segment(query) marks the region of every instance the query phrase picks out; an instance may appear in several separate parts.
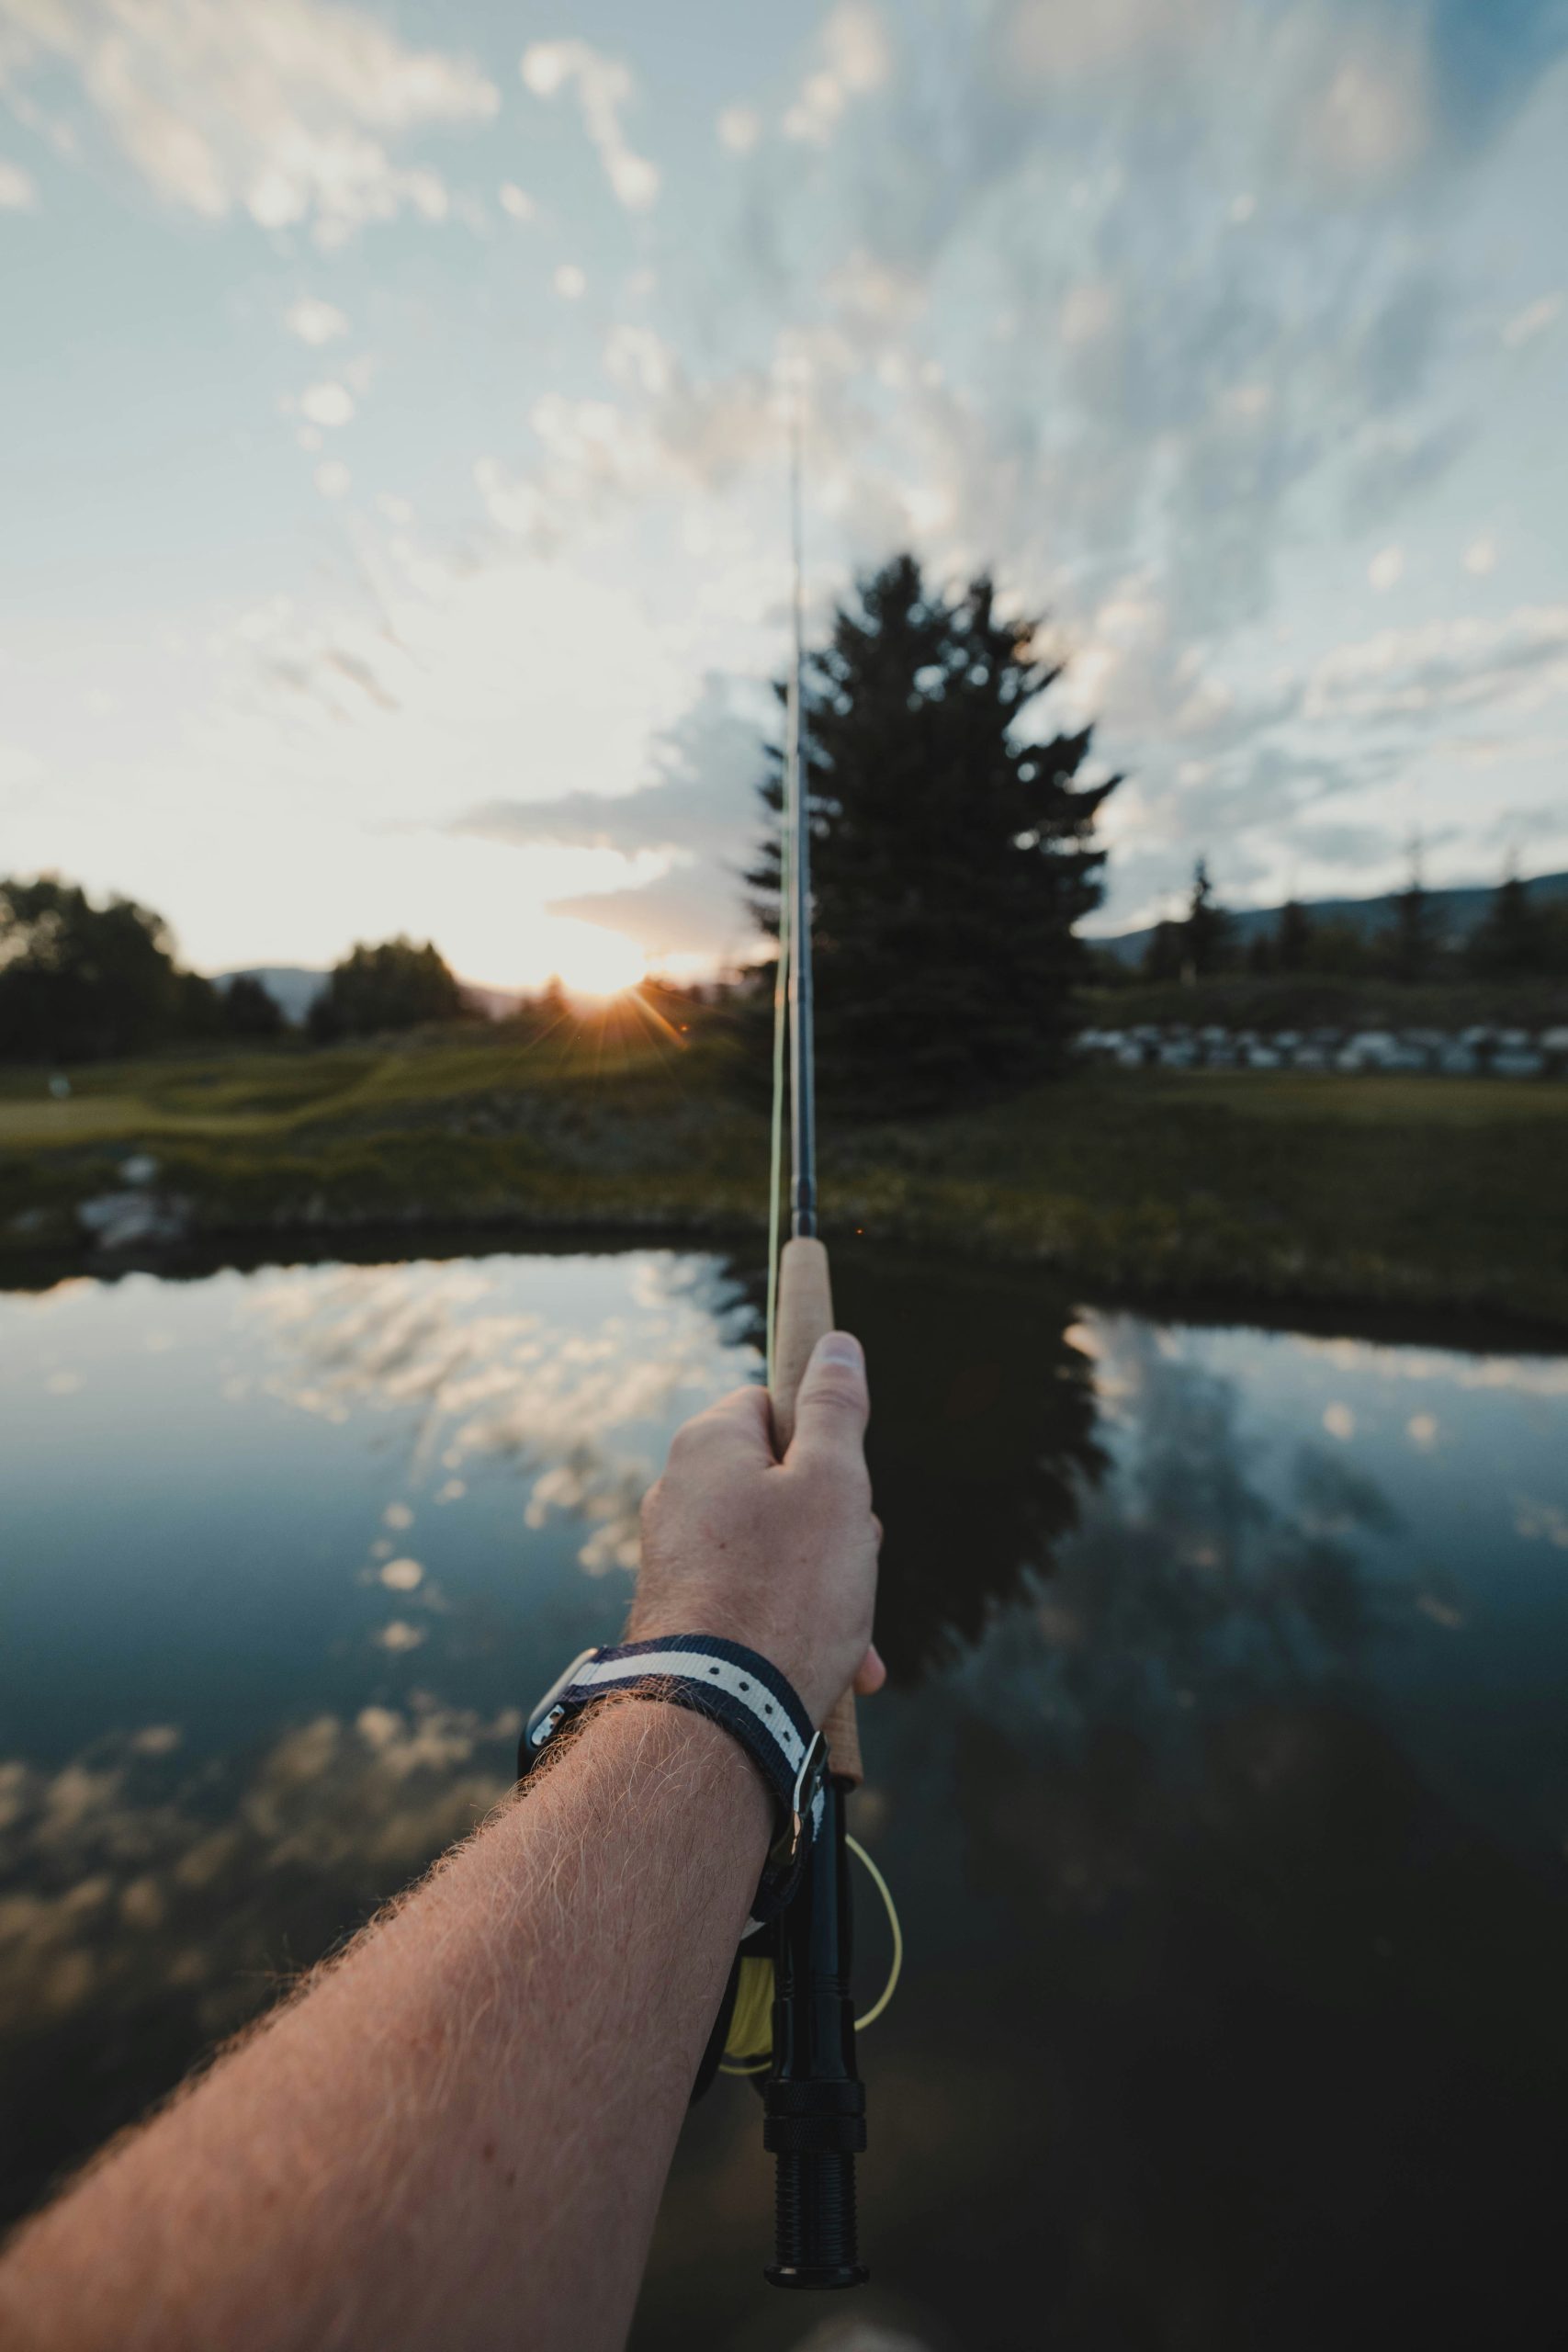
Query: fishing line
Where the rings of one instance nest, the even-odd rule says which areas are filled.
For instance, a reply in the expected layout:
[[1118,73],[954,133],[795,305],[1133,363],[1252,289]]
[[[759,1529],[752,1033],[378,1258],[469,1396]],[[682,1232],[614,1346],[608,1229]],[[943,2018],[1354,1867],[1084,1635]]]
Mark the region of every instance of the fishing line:
[[794,715],[798,696],[798,673],[789,682],[790,716],[787,726],[785,774],[781,785],[780,885],[778,953],[774,999],[766,1334],[766,1376],[771,1389],[774,1379],[777,1297],[782,1216],[784,1076],[790,945],[789,910],[791,886],[790,827],[792,793],[790,780],[798,737]]
[[[751,2075],[764,2071],[770,2063],[773,2044],[773,1964],[769,1958],[740,1958],[737,1992],[725,2043],[725,2061],[717,2071],[729,2075]],[[901,1976],[904,1951],[901,1925],[889,1884],[868,1852],[852,1836],[846,1835],[844,1844],[867,1871],[883,1901],[891,1933],[892,1955],[887,1977],[877,1998],[867,2011],[855,2018],[855,2031],[860,2032],[881,2018],[891,2001]]]
[[793,599],[793,656],[786,688],[786,731],[780,805],[778,958],[774,990],[766,1337],[766,1377],[771,1390],[774,1383],[778,1275],[782,1225],[784,1084],[793,942],[791,914],[794,876],[794,834],[800,814],[803,669],[802,553],[803,549],[801,418],[798,393],[791,419],[790,507],[794,576]]

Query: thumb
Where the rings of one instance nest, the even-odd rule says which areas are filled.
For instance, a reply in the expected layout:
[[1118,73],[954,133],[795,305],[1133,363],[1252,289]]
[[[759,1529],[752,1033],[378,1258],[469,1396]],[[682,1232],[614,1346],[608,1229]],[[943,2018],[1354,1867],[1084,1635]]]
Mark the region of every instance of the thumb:
[[858,1340],[846,1331],[830,1331],[817,1342],[803,1375],[795,1402],[795,1429],[787,1459],[805,1455],[862,1459],[863,1435],[869,1415],[869,1396],[863,1353]]

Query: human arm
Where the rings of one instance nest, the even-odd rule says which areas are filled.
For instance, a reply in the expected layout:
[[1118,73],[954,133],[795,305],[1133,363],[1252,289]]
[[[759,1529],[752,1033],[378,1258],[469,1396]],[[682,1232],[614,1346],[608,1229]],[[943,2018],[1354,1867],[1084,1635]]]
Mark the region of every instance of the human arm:
[[[0,2338],[21,2352],[397,2352],[404,2346],[618,2346],[628,2326],[654,2217],[695,2068],[761,1868],[772,1816],[762,1781],[719,1727],[671,1705],[620,1700],[593,1709],[542,1775],[156,2120],[112,2151],[20,2236],[0,2270]],[[645,1510],[644,1563],[632,1631],[727,1634],[773,1657],[819,1719],[868,1650],[876,1540],[860,1444],[866,1412],[863,1373],[818,1358],[803,1385],[796,1438],[783,1465],[773,1459],[761,1392],[741,1391],[682,1430]]]

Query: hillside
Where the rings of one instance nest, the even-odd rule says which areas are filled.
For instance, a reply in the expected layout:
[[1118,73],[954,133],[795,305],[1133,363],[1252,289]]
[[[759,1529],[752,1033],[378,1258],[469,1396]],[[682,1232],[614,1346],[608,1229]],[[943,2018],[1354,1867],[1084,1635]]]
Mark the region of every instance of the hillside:
[[[1426,897],[1438,932],[1455,941],[1463,939],[1483,918],[1496,886],[1483,884],[1427,890]],[[1367,937],[1388,928],[1393,921],[1398,894],[1389,891],[1373,897],[1302,900],[1305,912],[1314,920],[1342,922]],[[1263,908],[1226,909],[1235,938],[1243,950],[1253,938],[1275,932],[1281,910],[1276,905]],[[1093,938],[1092,945],[1134,967],[1140,962],[1156,926],[1147,925],[1138,929]],[[1568,899],[1568,871],[1531,878],[1528,885],[1532,903],[1543,904]]]

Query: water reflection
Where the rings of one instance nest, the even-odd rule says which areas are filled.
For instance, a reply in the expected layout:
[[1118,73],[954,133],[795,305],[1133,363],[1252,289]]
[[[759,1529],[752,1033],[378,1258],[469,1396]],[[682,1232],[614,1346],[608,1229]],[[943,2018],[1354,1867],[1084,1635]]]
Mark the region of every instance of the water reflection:
[[[866,2315],[931,2344],[1153,2346],[1476,2340],[1500,2267],[1525,2295],[1551,2274],[1568,2084],[1559,1987],[1568,1957],[1568,1759],[1562,1751],[1568,1363],[1175,1324],[1077,1307],[1050,1280],[911,1266],[842,1251],[836,1271],[840,1317],[865,1337],[876,1395],[871,1455],[887,1534],[879,1630],[897,1687],[863,1715],[871,1780],[861,1809],[897,1887],[911,1958],[901,1998],[875,2038],[876,2153],[863,2183],[879,2278]],[[258,1271],[173,1286],[141,1278],[0,1306],[0,1406],[17,1438],[0,1467],[9,1555],[0,1809],[0,2173],[16,2211],[469,1826],[506,1786],[518,1704],[579,1645],[618,1629],[641,1489],[681,1417],[757,1368],[755,1268],[726,1257],[642,1252]],[[637,2345],[795,2345],[805,2323],[755,2287],[770,2195],[750,2100],[717,2098],[693,2119],[660,2230]]]
[[284,1731],[248,1770],[220,1760],[184,1768],[173,1726],[99,1741],[54,1773],[16,1758],[0,1767],[0,2039],[7,2084],[0,2141],[9,2211],[29,2201],[58,2166],[78,2159],[170,2085],[200,2050],[225,2036],[455,1838],[464,1836],[507,1789],[521,1718],[514,1709],[487,1720],[420,1693],[405,1711],[367,1704],[351,1722],[328,1713]]

